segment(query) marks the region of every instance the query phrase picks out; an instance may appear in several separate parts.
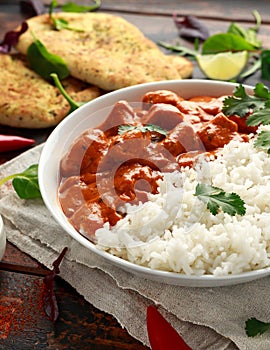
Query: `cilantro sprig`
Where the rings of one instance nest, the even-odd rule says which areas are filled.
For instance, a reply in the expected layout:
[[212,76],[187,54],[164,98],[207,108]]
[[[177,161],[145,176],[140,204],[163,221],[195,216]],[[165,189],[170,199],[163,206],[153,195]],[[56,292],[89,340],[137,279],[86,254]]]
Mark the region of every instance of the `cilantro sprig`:
[[266,131],[262,130],[258,135],[254,143],[255,148],[256,147],[260,147],[267,150],[267,153],[270,154],[270,131]]
[[118,134],[121,135],[129,131],[133,130],[137,130],[143,133],[148,132],[156,132],[162,135],[167,135],[167,131],[160,127],[160,126],[152,124],[140,125],[131,125],[127,124],[125,125],[120,125],[118,129]]
[[[254,89],[254,94],[252,95],[247,94],[242,84],[239,85],[235,90],[232,96],[227,96],[223,102],[223,106],[222,110],[225,114],[229,116],[236,115],[243,117],[247,115],[252,109],[254,115],[256,111],[260,113],[256,117],[260,116],[261,112],[265,110],[270,108],[270,94],[269,90],[265,87],[263,83],[257,83]],[[258,124],[254,124],[254,118],[252,118],[253,124],[251,125],[257,125],[260,123],[258,120]],[[250,125],[248,123],[249,117],[246,124]]]
[[[261,83],[257,83],[254,89],[254,94],[252,95],[247,94],[244,88],[241,84],[237,87],[232,96],[226,97],[224,101],[222,110],[224,114],[228,116],[237,115],[241,117],[247,116],[246,123],[249,126],[270,125],[270,91]],[[260,147],[267,150],[270,155],[270,131],[263,130],[258,133],[257,137],[254,142],[254,147]]]
[[236,215],[236,214],[240,215],[244,215],[246,211],[245,204],[238,194],[234,193],[227,193],[222,189],[206,184],[198,183],[195,190],[195,196],[196,196],[207,205],[207,209],[214,215],[218,215],[219,209],[222,209],[224,213],[226,213],[232,216]]

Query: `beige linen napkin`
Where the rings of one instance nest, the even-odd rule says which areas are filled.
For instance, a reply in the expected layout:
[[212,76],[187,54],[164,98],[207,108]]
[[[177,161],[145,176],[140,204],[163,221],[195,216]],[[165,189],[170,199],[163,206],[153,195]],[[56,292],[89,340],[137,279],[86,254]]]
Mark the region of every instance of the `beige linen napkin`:
[[[54,220],[41,200],[20,200],[13,190],[12,185],[3,185],[0,191],[0,213],[3,217],[8,240],[20,249],[50,268],[53,260],[57,257],[64,247],[68,246],[68,251],[61,265],[61,277],[71,284],[88,301],[96,307],[113,315],[130,334],[145,344],[149,346],[145,321],[147,305],[154,303],[158,305],[159,309],[192,348],[198,350],[231,350],[235,349],[248,350],[270,350],[270,333],[252,338],[247,337],[245,333],[245,321],[252,316],[266,322],[270,320],[270,276],[253,282],[228,287],[208,288],[191,288],[168,285],[144,279],[124,271],[82,246],[64,232]],[[42,145],[34,148],[0,167],[0,178],[24,170],[30,165],[38,162]]]

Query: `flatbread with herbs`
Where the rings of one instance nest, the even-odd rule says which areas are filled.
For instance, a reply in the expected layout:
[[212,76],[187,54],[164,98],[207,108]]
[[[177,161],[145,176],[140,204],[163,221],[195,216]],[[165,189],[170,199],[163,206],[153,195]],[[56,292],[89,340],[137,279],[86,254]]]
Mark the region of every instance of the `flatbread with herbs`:
[[178,79],[189,77],[192,73],[193,66],[190,61],[182,57],[177,57],[173,59],[165,54],[135,26],[119,16],[102,13],[60,13],[53,14],[54,18],[63,19],[68,22],[69,27],[81,30],[81,31],[62,29],[58,31],[53,29],[51,19],[48,14],[33,17],[27,20],[29,28],[24,34],[20,36],[17,48],[21,53],[26,54],[28,47],[34,41],[31,32],[44,44],[49,51],[63,58],[68,66],[71,75],[86,82],[96,85],[105,90],[109,91],[137,84],[154,81]]
[[[28,67],[26,59],[21,55],[12,55],[0,54],[0,81],[3,82],[0,95],[0,124],[16,127],[27,128],[45,128],[57,125],[67,114],[70,108],[68,103],[56,87],[43,79]],[[90,85],[72,77],[70,77],[62,81],[63,86],[68,93],[75,101],[86,102],[91,100],[101,95],[102,91],[95,86]]]

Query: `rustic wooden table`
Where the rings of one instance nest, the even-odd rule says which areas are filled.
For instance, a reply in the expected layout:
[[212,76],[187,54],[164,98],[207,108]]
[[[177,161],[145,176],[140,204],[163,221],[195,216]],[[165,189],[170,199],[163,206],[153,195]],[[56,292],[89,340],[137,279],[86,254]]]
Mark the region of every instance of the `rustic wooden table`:
[[[0,349],[11,350],[46,349],[67,349],[71,350],[92,349],[147,349],[141,343],[131,337],[118,323],[113,317],[98,310],[83,299],[73,288],[60,278],[56,279],[56,294],[60,309],[60,316],[55,324],[47,319],[42,309],[41,298],[42,280],[49,271],[37,262],[8,243],[5,255],[0,265]],[[179,37],[171,16],[174,11],[181,15],[195,15],[202,20],[209,30],[211,34],[226,30],[232,20],[245,26],[255,25],[252,12],[256,8],[262,16],[262,24],[259,36],[267,47],[267,38],[270,33],[270,17],[268,16],[270,7],[268,0],[252,0],[202,1],[153,0],[149,1],[137,0],[111,0],[103,0],[100,10],[122,16],[137,26],[151,39],[156,42],[161,40],[174,43]],[[13,29],[31,14],[22,10],[21,2],[13,0],[9,1],[0,0],[0,41],[6,31]],[[35,138],[38,144],[45,141],[51,130],[34,131],[30,130],[18,130],[6,127],[0,125],[0,133],[15,134]],[[0,164],[16,156],[18,152],[0,153]],[[246,83],[253,85],[261,79],[259,73],[246,80]],[[193,78],[204,78],[199,70],[195,67]],[[91,1],[81,0],[79,4],[89,4]],[[47,6],[51,1],[44,1]]]

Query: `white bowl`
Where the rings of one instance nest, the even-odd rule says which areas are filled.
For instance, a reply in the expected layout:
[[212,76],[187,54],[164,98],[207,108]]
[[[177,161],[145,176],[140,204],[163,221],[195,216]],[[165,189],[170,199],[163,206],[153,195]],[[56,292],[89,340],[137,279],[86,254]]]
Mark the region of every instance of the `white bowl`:
[[4,228],[4,224],[1,215],[0,218],[0,260],[1,260],[5,252],[6,246],[6,236]]
[[[166,81],[143,84],[122,89],[109,93],[94,100],[84,105],[65,118],[54,130],[49,137],[43,149],[39,164],[39,182],[40,188],[45,204],[53,216],[66,232],[91,251],[103,257],[113,264],[125,270],[142,277],[161,282],[183,286],[202,287],[211,287],[237,284],[249,281],[266,276],[270,273],[270,268],[263,269],[229,276],[217,277],[211,275],[195,276],[190,276],[183,274],[155,270],[137,265],[100,250],[92,243],[76,231],[63,213],[59,205],[57,192],[59,183],[58,174],[60,160],[64,155],[74,140],[86,129],[97,126],[104,120],[109,111],[104,112],[104,108],[108,107],[111,108],[118,100],[126,100],[129,102],[139,102],[144,94],[149,91],[164,89],[171,90],[186,98],[199,95],[216,96],[231,94],[237,85],[232,83],[206,80],[178,80],[176,81]],[[250,93],[253,91],[252,87],[245,86]]]

